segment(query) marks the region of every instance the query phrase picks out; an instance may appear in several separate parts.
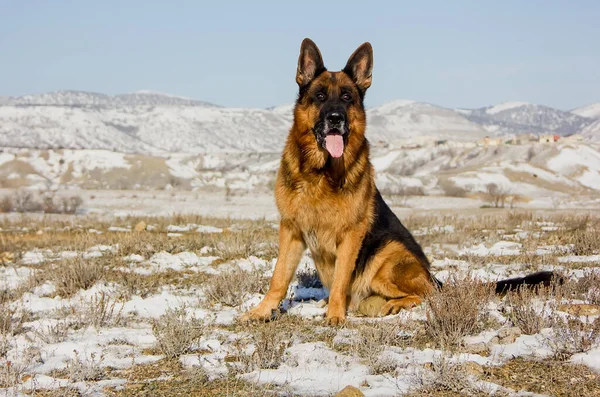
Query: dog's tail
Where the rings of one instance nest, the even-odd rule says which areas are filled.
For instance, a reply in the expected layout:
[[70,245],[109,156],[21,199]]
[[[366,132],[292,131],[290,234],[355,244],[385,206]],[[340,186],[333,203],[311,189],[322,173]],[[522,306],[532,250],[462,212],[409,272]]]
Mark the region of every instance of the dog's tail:
[[[512,278],[498,281],[494,283],[495,287],[495,292],[498,294],[502,294],[519,289],[524,286],[527,287],[533,287],[541,285],[548,287],[557,281],[562,284],[562,279],[558,278],[554,272],[550,271],[543,271],[535,273],[522,277]],[[438,288],[442,288],[444,284],[435,277],[433,277],[434,282]]]
[[524,277],[520,277],[497,281],[495,284],[495,292],[498,294],[502,294],[511,291],[516,290],[522,286],[531,287],[542,285],[549,288],[555,281],[562,281],[559,279],[557,280],[555,272],[550,271],[543,271],[531,274]]

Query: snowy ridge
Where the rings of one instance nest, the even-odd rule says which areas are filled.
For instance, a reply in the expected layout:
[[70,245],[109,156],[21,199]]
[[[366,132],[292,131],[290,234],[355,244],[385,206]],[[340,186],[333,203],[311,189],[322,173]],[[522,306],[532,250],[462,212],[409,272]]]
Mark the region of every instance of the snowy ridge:
[[[266,109],[250,108],[228,108],[197,100],[151,91],[143,91],[113,96],[98,93],[77,91],[60,91],[48,93],[0,99],[0,146],[45,149],[101,149],[129,153],[183,152],[188,153],[234,153],[277,152],[281,150],[293,119],[293,104],[287,104]],[[529,134],[558,134],[563,136],[580,133],[590,140],[597,140],[600,130],[593,119],[570,112],[522,102],[512,102],[480,109],[449,109],[432,104],[407,100],[397,100],[380,106],[367,109],[368,126],[367,135],[371,142],[395,145],[399,141],[423,138],[445,139],[457,141],[477,141],[488,135]]]
[[581,107],[571,110],[571,113],[575,114],[582,117],[592,118],[596,119],[600,118],[600,103],[596,103]]
[[71,106],[94,107],[112,107],[135,106],[200,106],[215,107],[216,105],[206,102],[149,90],[144,90],[113,96],[106,95],[101,93],[70,90],[5,98],[5,101],[0,100],[0,104],[4,104],[16,106]]
[[514,102],[505,102],[501,104],[490,107],[485,110],[487,114],[497,114],[504,111],[513,109],[528,105],[530,104],[526,102],[520,102],[516,101]]
[[476,109],[465,115],[467,119],[481,126],[494,135],[523,134],[557,134],[563,136],[579,133],[587,126],[593,122],[593,120],[579,116],[575,114],[541,105],[530,104],[522,102],[510,102],[503,104],[487,108]]

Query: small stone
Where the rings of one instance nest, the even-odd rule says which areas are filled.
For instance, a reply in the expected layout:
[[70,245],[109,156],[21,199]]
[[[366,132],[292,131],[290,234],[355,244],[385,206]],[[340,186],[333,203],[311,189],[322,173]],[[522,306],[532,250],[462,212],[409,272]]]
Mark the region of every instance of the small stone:
[[476,375],[480,375],[484,373],[484,370],[482,366],[476,362],[468,361],[463,364],[465,371],[471,374]]
[[359,313],[369,317],[377,317],[383,307],[387,303],[386,299],[378,295],[371,295],[360,302],[358,308]]
[[142,221],[141,221],[135,225],[134,229],[136,232],[140,232],[145,231],[147,226],[146,222]]
[[5,251],[0,254],[0,262],[5,263],[9,263],[14,261],[14,257],[15,257],[13,252]]
[[510,344],[515,342],[517,338],[517,336],[513,335],[509,335],[504,338],[503,338],[498,342],[501,344]]
[[488,351],[488,347],[485,343],[481,342],[473,344],[471,344],[464,346],[462,350],[466,353],[473,354],[480,354],[485,353]]
[[510,327],[506,328],[501,328],[498,332],[498,338],[503,339],[514,336],[515,338],[520,336],[521,335],[521,331],[519,327]]
[[343,389],[336,394],[335,397],[365,397],[364,393],[354,386],[348,385]]
[[591,316],[600,315],[600,306],[591,304],[564,304],[558,306],[558,310],[564,312],[577,316]]

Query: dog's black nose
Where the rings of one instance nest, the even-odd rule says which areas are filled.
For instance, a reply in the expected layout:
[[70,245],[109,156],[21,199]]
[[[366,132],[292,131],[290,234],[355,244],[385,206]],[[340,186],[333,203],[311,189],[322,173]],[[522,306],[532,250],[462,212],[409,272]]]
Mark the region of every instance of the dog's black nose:
[[338,124],[344,121],[344,115],[340,113],[336,112],[332,112],[334,113],[329,113],[326,117],[327,121],[331,124]]

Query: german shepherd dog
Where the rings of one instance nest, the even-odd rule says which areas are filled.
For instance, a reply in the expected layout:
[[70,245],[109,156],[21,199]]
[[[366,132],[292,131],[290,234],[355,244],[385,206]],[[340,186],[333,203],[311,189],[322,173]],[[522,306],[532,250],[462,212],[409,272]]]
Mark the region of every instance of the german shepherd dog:
[[[369,145],[365,136],[366,118],[363,100],[372,81],[373,51],[370,42],[363,43],[350,57],[342,71],[332,73],[326,69],[320,51],[313,41],[307,38],[302,41],[296,75],[299,93],[294,110],[294,121],[288,136],[282,156],[275,187],[275,197],[280,216],[279,254],[268,292],[260,304],[243,316],[242,320],[270,320],[284,297],[304,250],[309,248],[321,281],[330,292],[326,320],[331,326],[345,322],[347,307],[356,308],[361,300],[373,294],[378,294],[387,300],[379,315],[393,314],[421,303],[423,297],[441,284],[431,275],[429,262],[421,247],[384,201],[374,182],[374,170],[369,158]],[[548,283],[551,273],[540,273],[523,278],[507,280],[496,283],[496,289],[500,292],[520,284]]]

